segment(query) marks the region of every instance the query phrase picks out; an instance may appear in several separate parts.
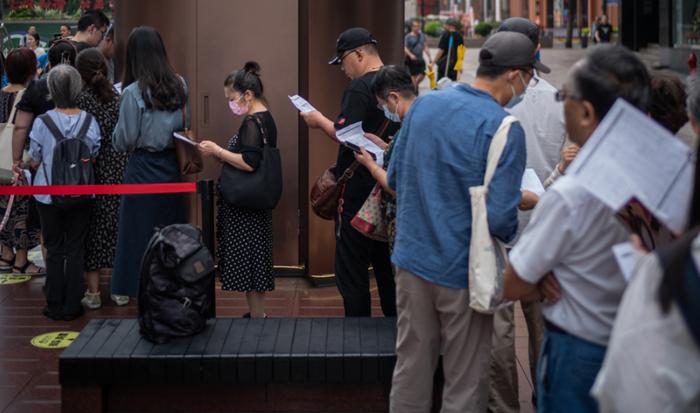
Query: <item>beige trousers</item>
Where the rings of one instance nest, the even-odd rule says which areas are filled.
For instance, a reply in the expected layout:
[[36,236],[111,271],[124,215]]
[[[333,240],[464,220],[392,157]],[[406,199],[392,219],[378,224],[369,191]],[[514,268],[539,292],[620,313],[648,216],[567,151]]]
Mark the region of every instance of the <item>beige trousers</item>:
[[487,406],[489,386],[488,377],[493,320],[492,316],[473,312],[468,306],[468,290],[447,288],[427,281],[407,271],[397,268],[396,275],[398,323],[397,348],[397,363],[394,371],[390,402],[390,413],[430,413],[432,402],[433,379],[439,355],[443,354],[443,366],[445,377],[441,413],[485,412]]
[[[518,413],[520,409],[517,374],[517,364],[515,351],[514,322],[514,305],[498,310],[494,316],[493,346],[491,354],[490,377],[490,390],[488,406],[488,411],[494,413]],[[536,370],[539,352],[544,336],[544,329],[541,303],[537,302],[521,303],[528,331],[528,344],[531,382],[536,389]]]

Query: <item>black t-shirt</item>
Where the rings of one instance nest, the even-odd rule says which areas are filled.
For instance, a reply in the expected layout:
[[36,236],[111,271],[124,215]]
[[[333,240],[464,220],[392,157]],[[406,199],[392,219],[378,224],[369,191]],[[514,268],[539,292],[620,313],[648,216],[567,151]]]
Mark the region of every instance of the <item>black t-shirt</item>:
[[231,150],[242,155],[243,159],[249,166],[255,170],[259,167],[262,157],[264,142],[260,129],[254,117],[258,118],[265,129],[267,141],[270,146],[276,147],[277,132],[275,123],[273,118],[269,111],[265,111],[246,116],[239,129],[237,144]]
[[90,44],[85,42],[77,42],[73,41],[72,43],[76,48],[77,53],[79,53],[84,50],[90,48],[95,47]]
[[612,26],[609,24],[601,24],[597,26],[596,30],[598,34],[598,36],[601,42],[605,43],[611,41],[611,38],[613,30]]
[[26,112],[33,114],[35,118],[54,108],[55,106],[49,95],[49,91],[46,77],[41,79],[32,81],[28,86],[21,100],[17,105],[17,109]]
[[[375,96],[371,91],[371,84],[377,72],[369,72],[363,76],[352,80],[345,89],[341,103],[341,112],[335,123],[336,131],[357,122],[362,121],[362,127],[365,132],[373,133],[378,135],[386,119],[388,124],[382,136],[386,141],[389,136],[393,136],[400,127],[399,123],[389,122],[386,118],[382,110],[378,108],[378,103]],[[364,203],[376,182],[366,168],[359,166],[345,188],[343,210],[344,217],[352,218]],[[339,178],[355,159],[353,151],[342,144],[339,148],[336,166],[336,178]]]
[[[443,50],[444,54],[442,58],[437,63],[440,65],[444,65],[447,58],[448,54],[450,55],[450,66],[454,66],[457,60],[457,50],[458,46],[464,44],[462,35],[458,32],[454,32],[444,31],[440,39],[438,46],[439,49]],[[450,38],[452,38],[452,47],[450,50]]]

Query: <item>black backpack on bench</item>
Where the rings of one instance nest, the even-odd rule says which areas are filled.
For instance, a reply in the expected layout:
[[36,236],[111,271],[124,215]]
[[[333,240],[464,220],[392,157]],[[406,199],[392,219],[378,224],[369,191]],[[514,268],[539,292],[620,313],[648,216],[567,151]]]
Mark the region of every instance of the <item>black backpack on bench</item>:
[[138,298],[138,316],[141,334],[150,341],[162,344],[172,337],[183,337],[193,335],[203,330],[213,301],[211,296],[214,282],[214,260],[206,246],[202,243],[201,230],[189,224],[174,224],[156,230],[147,247],[142,262]]
[[[76,136],[71,139],[65,137],[48,114],[44,114],[39,116],[55,139],[51,170],[52,174],[50,182],[44,166],[43,170],[48,185],[90,185],[95,183],[94,162],[90,148],[86,140],[86,135],[94,117],[89,112],[85,112],[85,118]],[[61,196],[51,195],[52,204],[60,208],[67,208],[92,202],[92,195],[73,195]]]

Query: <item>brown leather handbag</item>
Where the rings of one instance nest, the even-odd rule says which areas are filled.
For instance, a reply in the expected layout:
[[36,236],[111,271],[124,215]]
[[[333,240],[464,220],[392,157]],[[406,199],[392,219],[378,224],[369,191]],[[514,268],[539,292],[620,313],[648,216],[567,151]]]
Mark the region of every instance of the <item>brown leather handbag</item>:
[[184,129],[175,132],[192,141],[194,144],[188,143],[176,138],[173,138],[179,169],[181,175],[188,175],[200,173],[203,169],[203,160],[197,146],[197,141],[192,130],[187,127],[186,120],[186,106],[183,106],[182,113],[183,125]]
[[[339,201],[342,197],[348,180],[352,178],[355,171],[360,165],[357,161],[354,161],[344,172],[339,179],[336,180],[335,172],[336,166],[335,164],[328,168],[316,181],[311,190],[310,197],[310,202],[312,209],[317,216],[326,220],[333,220],[339,212]],[[376,135],[383,138],[383,135],[390,123],[386,118]]]

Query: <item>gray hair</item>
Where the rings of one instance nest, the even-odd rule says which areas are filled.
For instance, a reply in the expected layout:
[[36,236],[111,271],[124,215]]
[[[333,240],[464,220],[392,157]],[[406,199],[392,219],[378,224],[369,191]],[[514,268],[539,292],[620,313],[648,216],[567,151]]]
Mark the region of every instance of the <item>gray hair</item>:
[[77,98],[81,91],[83,86],[81,77],[78,71],[72,66],[66,64],[62,64],[52,68],[49,72],[47,82],[50,95],[54,103],[57,108],[73,108],[77,107]]
[[687,95],[686,104],[689,117],[693,118],[696,122],[700,121],[700,78],[697,74],[693,74],[687,77]]

